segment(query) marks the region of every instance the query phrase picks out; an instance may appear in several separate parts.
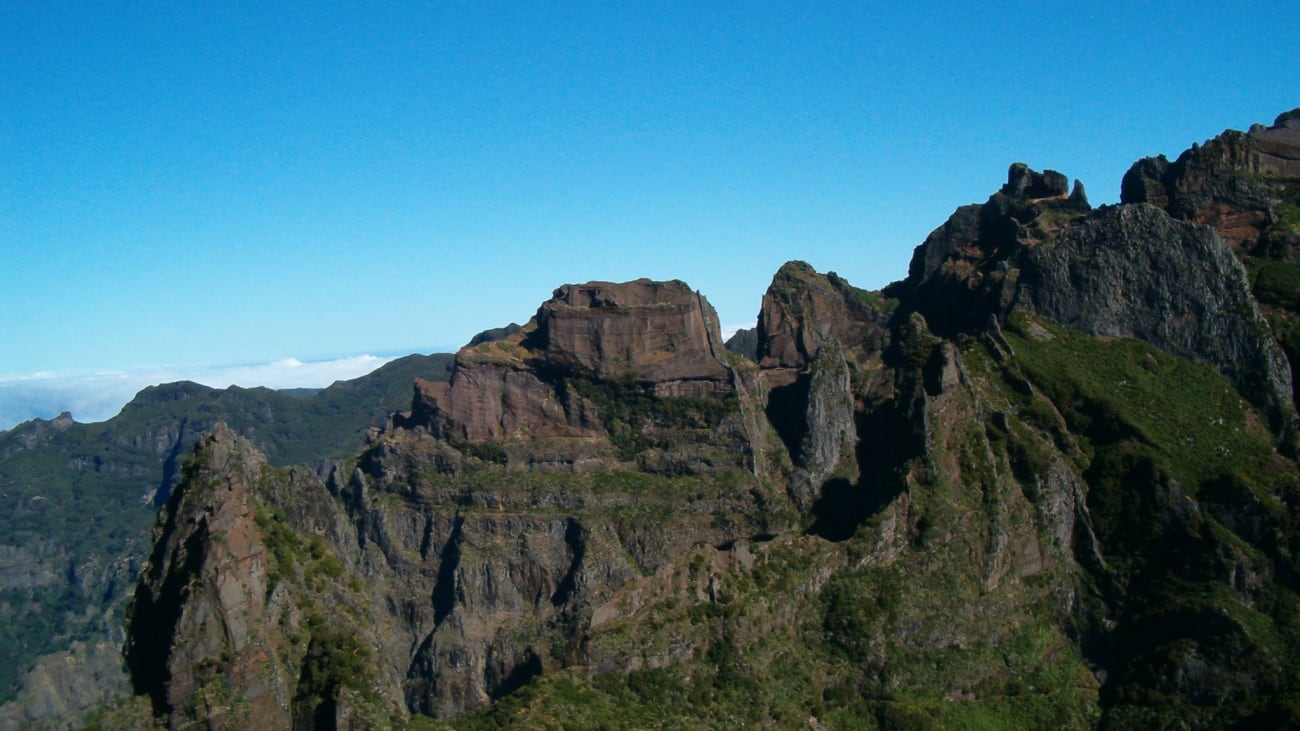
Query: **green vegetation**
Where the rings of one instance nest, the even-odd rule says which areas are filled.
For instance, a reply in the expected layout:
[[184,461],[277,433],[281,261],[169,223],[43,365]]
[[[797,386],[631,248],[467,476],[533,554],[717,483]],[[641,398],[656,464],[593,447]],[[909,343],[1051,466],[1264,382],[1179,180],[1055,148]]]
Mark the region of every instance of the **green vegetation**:
[[[838,560],[832,543],[770,543],[753,573],[733,569],[716,575],[699,554],[678,570],[700,581],[707,571],[722,589],[713,601],[698,603],[665,599],[622,625],[603,629],[593,640],[600,647],[628,645],[656,653],[648,643],[655,637],[687,638],[703,647],[701,653],[657,667],[599,674],[589,678],[572,671],[551,671],[493,705],[432,728],[481,729],[806,728],[813,717],[828,728],[1090,728],[1097,716],[1095,683],[1060,634],[1043,625],[1027,623],[1005,638],[935,651],[910,646],[903,634],[950,630],[942,622],[963,621],[960,602],[949,601],[953,615],[921,617],[944,581],[960,581],[961,567],[931,587],[938,578],[882,566],[836,570],[815,599],[805,596],[811,578]],[[785,607],[801,604],[800,617],[782,619]],[[953,698],[950,690],[967,679],[966,696]]]
[[[1105,340],[1038,323],[1048,335],[1029,336],[1026,320],[1020,315],[1011,319],[1006,334],[1025,377],[1047,396],[1088,451],[1119,442],[1135,442],[1154,463],[1193,495],[1201,483],[1226,475],[1238,475],[1263,489],[1281,478],[1272,464],[1271,436],[1237,392],[1212,368],[1171,356],[1137,340]],[[1054,419],[1029,413],[1029,420],[1042,426]]]
[[1277,226],[1292,232],[1300,233],[1300,182],[1292,182],[1283,188],[1278,210],[1279,218]]
[[299,579],[309,587],[319,589],[323,580],[337,581],[344,576],[345,566],[333,554],[319,535],[304,538],[290,527],[282,512],[263,504],[257,504],[255,511],[255,523],[262,532],[262,539],[270,554],[268,594],[280,581]]
[[1251,259],[1249,268],[1252,273],[1254,294],[1261,303],[1279,307],[1295,312],[1300,306],[1300,264],[1282,261],[1259,259]]
[[45,425],[43,435],[26,444],[23,440],[42,426],[35,422],[0,434],[0,497],[0,561],[11,562],[36,579],[0,586],[0,656],[10,660],[0,665],[0,703],[13,697],[15,684],[36,657],[66,648],[71,642],[103,637],[119,630],[138,566],[146,555],[156,511],[155,491],[170,489],[178,476],[179,459],[190,452],[199,432],[222,420],[265,452],[272,464],[312,464],[353,454],[363,445],[365,428],[382,424],[390,413],[410,407],[412,378],[447,379],[451,355],[400,358],[361,378],[335,384],[312,395],[288,394],[266,389],[213,389],[189,382],[146,388],[114,418],[102,423],[73,424],[63,431]]
[[876,290],[868,290],[852,287],[852,291],[859,302],[868,308],[888,317],[893,315],[900,303],[899,299],[886,296],[883,292]]
[[328,619],[320,613],[308,614],[306,625],[310,638],[307,651],[302,661],[300,678],[295,700],[313,708],[336,700],[341,690],[348,689],[364,694],[373,693],[370,681],[374,675],[370,651],[356,639],[355,634],[335,620]]
[[649,448],[674,449],[693,443],[710,444],[715,438],[714,430],[727,418],[739,414],[739,403],[734,393],[730,392],[722,399],[683,396],[657,397],[647,392],[631,373],[617,379],[599,379],[584,377],[570,377],[565,380],[565,387],[595,406],[621,458],[628,461]]
[[[1077,458],[1088,485],[1087,507],[1106,564],[1090,566],[1091,593],[1111,608],[1084,600],[1077,633],[1100,638],[1084,644],[1083,651],[1114,674],[1102,695],[1104,728],[1147,728],[1155,721],[1222,728],[1236,723],[1294,724],[1287,694],[1300,685],[1299,628],[1293,617],[1298,598],[1286,584],[1265,578],[1264,596],[1240,586],[1235,577],[1244,572],[1261,577],[1294,575],[1295,493],[1298,481],[1295,465],[1272,452],[1272,438],[1257,416],[1218,374],[1205,366],[1174,358],[1136,341],[1098,339],[1021,317],[1012,319],[1007,334],[1023,376],[1057,408],[1082,452]],[[1007,388],[1012,401],[1022,404],[1025,421],[1043,429],[1045,421],[1029,405],[1035,398],[1032,389]],[[1183,680],[1191,667],[1205,667],[1213,678],[1194,682]]]

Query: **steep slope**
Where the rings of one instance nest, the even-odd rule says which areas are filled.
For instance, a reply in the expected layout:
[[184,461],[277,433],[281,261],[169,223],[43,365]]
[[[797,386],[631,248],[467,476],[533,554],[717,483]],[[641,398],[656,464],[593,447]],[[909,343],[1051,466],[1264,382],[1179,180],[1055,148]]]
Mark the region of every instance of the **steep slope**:
[[[447,378],[450,355],[402,357],[361,378],[335,384],[311,396],[297,397],[265,389],[213,389],[189,382],[145,388],[117,417],[98,424],[77,424],[66,414],[51,421],[33,420],[0,435],[0,513],[8,518],[0,532],[0,653],[12,661],[0,668],[0,699],[21,698],[17,705],[0,706],[0,719],[40,719],[59,714],[94,694],[66,694],[65,700],[52,700],[50,688],[73,687],[76,678],[57,678],[59,667],[78,674],[92,658],[92,672],[106,676],[117,671],[115,649],[123,639],[121,623],[126,600],[150,546],[149,526],[179,478],[181,462],[203,432],[222,420],[257,444],[275,464],[304,463],[319,467],[325,460],[345,457],[362,447],[366,429],[383,425],[389,414],[408,405],[414,377]],[[67,650],[77,642],[91,642],[91,648],[35,664],[38,656]],[[19,684],[19,679],[32,667],[41,672]]]
[[[566,666],[582,655],[582,638],[572,630],[587,625],[613,589],[658,570],[696,544],[719,545],[788,528],[793,516],[780,510],[781,498],[756,478],[745,417],[710,306],[680,283],[635,282],[563,288],[516,337],[469,346],[458,354],[450,385],[431,394],[429,382],[417,381],[414,410],[359,456],[354,469],[334,472],[329,485],[338,500],[308,500],[322,515],[283,509],[284,529],[325,542],[364,585],[368,602],[388,611],[366,621],[379,630],[359,640],[376,659],[380,696],[404,698],[411,710],[450,716],[512,691],[547,667]],[[236,542],[201,537],[235,530],[214,497],[232,499],[219,485],[254,483],[250,459],[242,459],[229,479],[215,467],[191,470],[176,494],[132,607],[133,626],[148,627],[127,644],[136,688],[153,696],[155,710],[176,722],[196,712],[191,669],[204,658],[223,658],[210,677],[240,678],[242,648],[211,639],[257,636],[259,652],[289,642],[285,620],[275,618],[257,562],[266,549],[235,549]],[[527,383],[508,411],[443,411],[443,404],[505,402],[500,383]],[[517,420],[553,418],[554,429],[528,434],[498,432],[502,412]],[[221,616],[224,629],[157,630],[187,618]],[[235,443],[221,449],[244,455],[252,448],[221,430],[202,444]],[[253,561],[246,575],[223,581],[220,566],[239,565],[243,557]],[[657,329],[664,333],[663,350],[628,335]],[[211,586],[204,595],[171,587],[193,587],[196,576]],[[251,510],[246,499],[232,509],[244,526]],[[287,720],[254,712],[253,719],[278,727]],[[459,414],[488,414],[486,421],[460,420]],[[237,545],[266,545],[265,539],[241,538]],[[222,461],[199,451],[194,463]]]
[[[132,678],[159,716],[224,725],[236,703],[193,701],[197,666],[256,709],[272,676],[285,697],[311,700],[243,718],[270,727],[313,723],[357,728],[380,720],[449,728],[931,728],[1246,728],[1300,725],[1300,648],[1295,417],[1289,366],[1229,237],[1147,202],[1092,209],[1079,184],[1017,164],[988,203],[961,207],[916,250],[906,280],[872,293],[797,261],[780,268],[762,300],[752,360],[725,351],[708,302],[680,282],[565,285],[521,328],[461,350],[447,384],[416,382],[412,405],[320,484],[310,472],[253,475],[251,456],[225,470],[201,449],[177,494],[137,593],[131,628]],[[294,655],[292,637],[310,648],[321,631],[283,606],[344,606],[339,624],[363,669],[341,656]],[[276,544],[312,547],[273,599],[255,569]],[[202,537],[232,513],[250,539],[234,543]],[[1288,126],[1251,132],[1282,160]],[[219,432],[225,454],[252,454],[248,445]],[[250,656],[278,663],[279,675],[253,671]]]
[[[1177,356],[1204,361],[1223,373],[1243,395],[1268,415],[1272,427],[1285,439],[1293,438],[1295,414],[1288,360],[1272,336],[1250,290],[1245,270],[1224,240],[1211,228],[1180,221],[1155,208],[1133,204],[1091,210],[1079,190],[1067,198],[1061,174],[1050,171],[1041,175],[1018,164],[1011,167],[1008,183],[984,205],[962,207],[915,252],[907,279],[886,289],[890,295],[903,299],[939,333],[949,336],[986,330],[991,320],[1004,321],[1014,309],[1036,311],[1051,320],[1095,335],[1138,338]],[[1060,178],[1057,186],[1042,184],[1041,178]]]
[[[177,728],[198,721],[213,729],[284,728],[387,724],[404,716],[399,705],[378,693],[382,685],[369,679],[376,672],[363,635],[374,626],[372,603],[343,579],[343,569],[318,536],[340,533],[325,485],[313,475],[298,469],[273,470],[251,445],[220,422],[198,442],[185,467],[184,488],[171,499],[159,521],[158,539],[131,606],[129,622],[150,629],[130,635],[124,651],[136,691],[150,696],[155,710]],[[281,527],[287,515],[313,540],[304,541]]]
[[1300,383],[1295,368],[1300,365],[1300,108],[1280,115],[1272,126],[1255,125],[1246,133],[1229,130],[1218,137],[1183,153],[1173,164],[1162,156],[1136,162],[1124,176],[1123,199],[1125,203],[1146,203],[1160,207],[1176,218],[1213,226],[1244,261],[1255,294],[1275,336],[1290,361],[1292,384]]

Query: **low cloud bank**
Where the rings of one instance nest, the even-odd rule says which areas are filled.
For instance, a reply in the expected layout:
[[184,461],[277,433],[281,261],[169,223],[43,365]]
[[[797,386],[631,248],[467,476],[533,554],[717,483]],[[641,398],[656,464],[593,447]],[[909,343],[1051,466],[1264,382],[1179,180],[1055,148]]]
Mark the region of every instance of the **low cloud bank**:
[[121,371],[59,373],[40,373],[16,376],[0,376],[0,431],[33,418],[52,418],[67,410],[77,422],[96,422],[111,418],[142,389],[151,385],[186,380],[217,388],[235,385],[248,388],[262,386],[275,389],[294,388],[322,388],[338,380],[352,379],[369,373],[395,358],[362,355],[332,360],[305,362],[290,358],[265,364],[211,367],[177,368],[146,368]]

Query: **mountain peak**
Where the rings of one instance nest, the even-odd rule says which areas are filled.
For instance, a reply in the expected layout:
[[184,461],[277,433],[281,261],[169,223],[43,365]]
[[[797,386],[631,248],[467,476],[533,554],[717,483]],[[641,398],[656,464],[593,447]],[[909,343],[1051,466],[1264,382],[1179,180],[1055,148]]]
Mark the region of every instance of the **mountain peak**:
[[568,380],[626,381],[654,396],[720,397],[731,390],[717,316],[705,298],[680,281],[659,282],[643,279],[622,283],[600,282],[560,286],[524,327],[500,339],[475,343],[459,350],[449,383],[417,382],[410,423],[425,426],[437,433],[470,440],[509,438],[515,436],[589,436],[601,433],[593,412],[568,392]]

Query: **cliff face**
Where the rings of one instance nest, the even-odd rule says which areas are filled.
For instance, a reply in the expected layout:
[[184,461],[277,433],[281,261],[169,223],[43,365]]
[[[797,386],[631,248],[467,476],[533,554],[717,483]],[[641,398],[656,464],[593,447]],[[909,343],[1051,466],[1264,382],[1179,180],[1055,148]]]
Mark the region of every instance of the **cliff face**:
[[[1013,164],[1007,184],[984,205],[961,207],[916,250],[907,279],[886,289],[924,317],[931,328],[946,335],[979,332],[1019,311],[1033,311],[1054,322],[1100,336],[1139,338],[1177,356],[1203,361],[1218,369],[1244,396],[1267,414],[1272,427],[1284,441],[1293,439],[1295,412],[1290,365],[1251,292],[1246,270],[1217,230],[1171,217],[1166,211],[1136,203],[1091,210],[1077,185],[1073,195],[1065,196],[1064,177],[1050,171],[1042,175]],[[1059,177],[1055,187],[1037,179]]]
[[[219,431],[201,444],[172,503],[136,596],[128,654],[136,686],[168,720],[357,727],[424,714],[464,727],[907,727],[954,726],[1103,728],[1273,726],[1294,723],[1295,653],[1297,463],[1283,451],[1294,415],[1287,361],[1251,279],[1220,232],[1142,202],[1092,210],[1079,184],[1015,164],[1005,185],[983,205],[962,207],[917,249],[906,280],[874,293],[795,261],[780,268],[762,300],[752,360],[724,351],[711,307],[681,282],[565,285],[527,323],[461,349],[448,384],[417,383],[410,413],[397,415],[322,483],[309,473],[266,471],[247,445]],[[343,620],[322,626],[318,607],[340,607]],[[228,678],[224,696],[210,690],[213,677]]]
[[[1122,193],[1125,203],[1149,203],[1182,220],[1213,227],[1234,249],[1238,257],[1244,262],[1251,288],[1276,341],[1290,362],[1291,398],[1296,399],[1294,388],[1300,373],[1300,229],[1300,109],[1281,114],[1272,126],[1254,125],[1245,133],[1231,130],[1183,153],[1173,164],[1163,157],[1141,159],[1125,174]],[[1257,384],[1257,391],[1272,393],[1266,384]]]
[[1254,125],[1248,132],[1228,131],[1201,146],[1194,146],[1171,163],[1163,156],[1143,159],[1134,164],[1124,176],[1121,192],[1123,203],[1147,203],[1166,210],[1176,218],[1214,227],[1233,247],[1245,250],[1295,248],[1294,232],[1277,229],[1281,214],[1279,209],[1287,183],[1300,177],[1300,109],[1279,115],[1272,126]]
[[606,433],[589,398],[572,384],[574,380],[628,381],[655,397],[721,398],[732,392],[730,372],[721,358],[724,351],[715,313],[704,299],[681,282],[638,281],[620,284],[600,282],[560,287],[524,327],[502,339],[469,345],[459,353],[449,384],[419,381],[411,421],[448,437],[472,441],[521,437],[595,437]]
[[409,406],[412,377],[447,378],[452,355],[400,357],[367,376],[335,384],[312,395],[291,395],[266,389],[214,389],[186,382],[147,387],[113,419],[93,424],[75,423],[67,414],[50,421],[36,420],[0,434],[0,553],[0,655],[11,660],[0,666],[0,726],[8,719],[76,726],[79,714],[130,687],[116,657],[124,637],[122,620],[139,572],[151,550],[151,525],[181,476],[181,464],[201,434],[221,421],[256,445],[272,465],[307,464],[314,469],[361,449],[366,427],[383,425],[393,411]]
[[370,600],[341,579],[345,570],[326,542],[337,545],[342,533],[325,487],[316,476],[298,469],[271,470],[260,452],[220,423],[196,444],[180,488],[160,516],[153,553],[136,589],[127,621],[135,629],[123,649],[136,692],[150,696],[154,711],[174,728],[200,723],[211,729],[351,727],[364,728],[405,716],[400,703],[382,694],[387,688],[374,668],[370,648],[377,644]]

